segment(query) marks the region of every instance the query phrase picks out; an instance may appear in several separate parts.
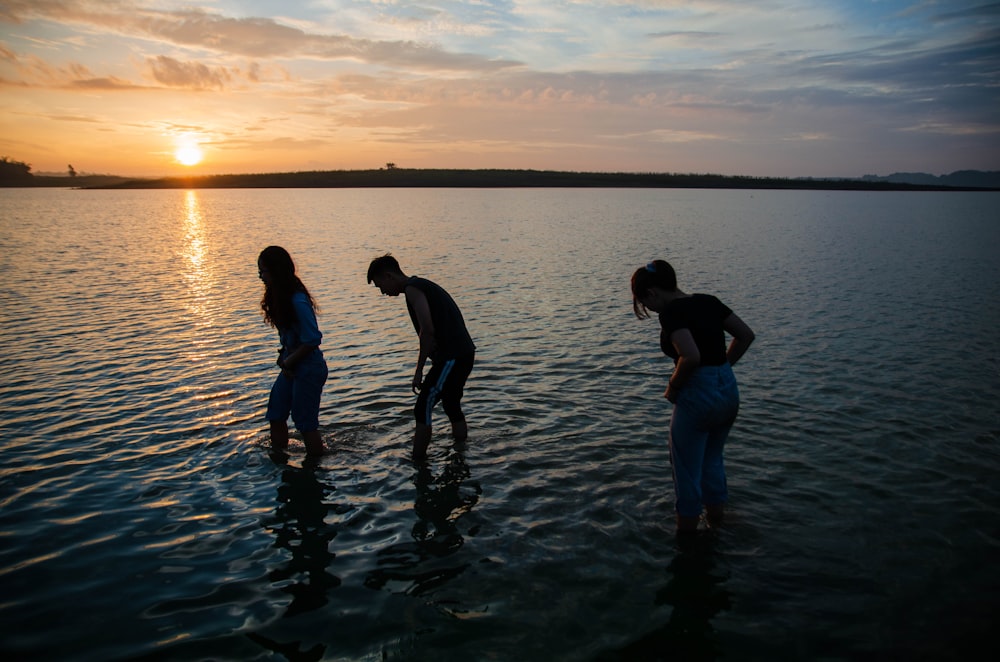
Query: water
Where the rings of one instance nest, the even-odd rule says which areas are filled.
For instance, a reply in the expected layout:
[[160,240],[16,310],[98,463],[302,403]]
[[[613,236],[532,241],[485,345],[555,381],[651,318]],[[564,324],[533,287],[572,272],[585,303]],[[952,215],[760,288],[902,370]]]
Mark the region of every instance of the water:
[[[1,359],[0,651],[6,659],[459,660],[811,659],[963,658],[992,626],[998,606],[1000,386],[1000,199],[996,194],[642,190],[324,190],[98,191],[0,189]],[[727,449],[732,504],[728,526],[687,546],[674,539],[666,434],[669,411],[661,395],[670,367],[657,348],[658,325],[632,317],[628,276],[653,256],[673,261],[684,289],[716,293],[754,328],[759,338],[737,369],[744,405]],[[295,444],[287,465],[270,459],[262,416],[274,368],[277,335],[260,320],[256,254],[272,242],[288,247],[318,302],[330,373],[320,417],[328,454],[313,468]],[[465,400],[472,434],[465,449],[450,443],[442,417],[426,470],[409,463],[412,397],[408,388],[417,344],[401,299],[383,298],[364,281],[368,261],[391,250],[407,271],[439,281],[458,299],[480,351]]]

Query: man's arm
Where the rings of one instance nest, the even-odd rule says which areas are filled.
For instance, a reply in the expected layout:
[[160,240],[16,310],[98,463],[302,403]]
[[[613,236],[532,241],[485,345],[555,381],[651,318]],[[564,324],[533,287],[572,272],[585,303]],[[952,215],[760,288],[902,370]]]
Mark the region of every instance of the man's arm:
[[415,314],[417,321],[419,341],[419,352],[412,384],[412,388],[415,392],[419,390],[422,384],[424,366],[427,359],[433,351],[435,344],[435,331],[428,301],[424,293],[418,288],[411,286],[405,289],[406,300],[411,306]]

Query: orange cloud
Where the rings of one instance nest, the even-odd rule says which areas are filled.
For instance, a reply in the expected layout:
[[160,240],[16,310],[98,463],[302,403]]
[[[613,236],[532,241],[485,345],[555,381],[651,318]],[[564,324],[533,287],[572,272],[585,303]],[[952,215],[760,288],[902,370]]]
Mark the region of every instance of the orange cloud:
[[193,89],[223,89],[230,81],[232,77],[224,67],[211,67],[195,62],[184,62],[165,56],[158,56],[154,58],[147,58],[146,63],[154,80],[163,85],[170,87]]

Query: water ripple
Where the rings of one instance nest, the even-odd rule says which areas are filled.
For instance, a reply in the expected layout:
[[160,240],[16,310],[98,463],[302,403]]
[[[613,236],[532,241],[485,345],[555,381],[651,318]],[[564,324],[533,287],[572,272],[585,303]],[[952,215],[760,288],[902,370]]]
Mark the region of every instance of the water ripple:
[[[1000,584],[990,562],[1000,549],[993,521],[1000,506],[1000,448],[997,275],[994,197],[671,191],[218,191],[111,192],[0,190],[0,225],[1,339],[17,350],[0,357],[4,465],[0,469],[0,573],[4,580],[4,649],[17,657],[72,659],[642,659],[684,649],[733,657],[905,657],[984,632]],[[716,292],[756,328],[759,340],[737,369],[744,405],[726,451],[732,500],[727,527],[688,546],[674,539],[664,384],[670,367],[658,349],[656,321],[640,323],[631,315],[628,278],[635,265],[660,254],[672,260],[689,289]],[[295,440],[288,459],[270,457],[263,416],[278,340],[260,318],[255,253],[272,242],[287,245],[318,301],[330,374],[321,409],[321,435],[329,454],[311,465]],[[410,464],[413,396],[408,388],[417,345],[402,299],[380,297],[364,280],[367,261],[391,249],[409,272],[432,277],[457,296],[480,349],[464,403],[473,429],[467,444],[455,446],[440,411],[426,469]],[[968,348],[947,371],[940,360],[957,328]]]

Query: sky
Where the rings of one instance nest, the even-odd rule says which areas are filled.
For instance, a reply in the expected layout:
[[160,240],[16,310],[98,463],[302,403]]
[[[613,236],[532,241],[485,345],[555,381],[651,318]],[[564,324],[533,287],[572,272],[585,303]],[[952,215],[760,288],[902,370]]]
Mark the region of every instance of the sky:
[[1000,170],[1000,3],[951,0],[428,0],[418,2],[330,0],[1,0],[0,5],[0,156],[28,163],[34,173],[67,172],[152,176],[381,168],[500,168],[611,172],[713,173],[726,175],[844,177],[901,172],[944,174],[963,169]]

